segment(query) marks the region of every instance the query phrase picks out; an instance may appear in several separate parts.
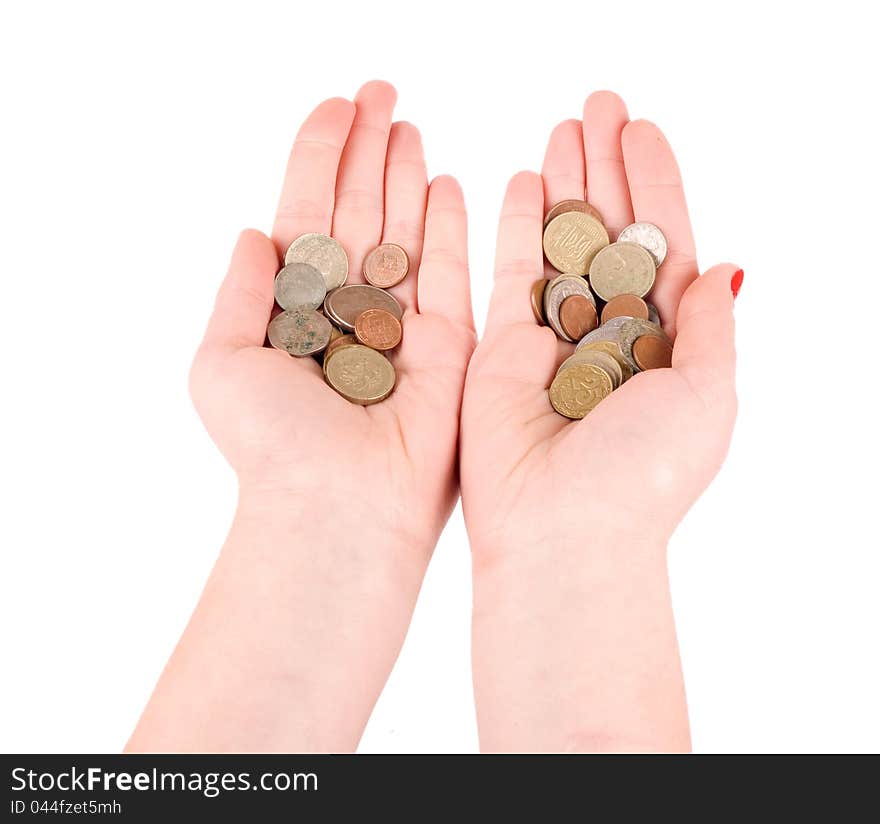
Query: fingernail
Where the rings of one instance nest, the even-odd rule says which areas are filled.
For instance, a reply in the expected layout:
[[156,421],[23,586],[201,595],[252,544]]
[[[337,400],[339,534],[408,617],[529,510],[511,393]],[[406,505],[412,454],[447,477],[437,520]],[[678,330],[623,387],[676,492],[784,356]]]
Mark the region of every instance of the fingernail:
[[738,296],[743,282],[744,274],[743,270],[739,269],[733,274],[731,281],[731,288],[734,299]]

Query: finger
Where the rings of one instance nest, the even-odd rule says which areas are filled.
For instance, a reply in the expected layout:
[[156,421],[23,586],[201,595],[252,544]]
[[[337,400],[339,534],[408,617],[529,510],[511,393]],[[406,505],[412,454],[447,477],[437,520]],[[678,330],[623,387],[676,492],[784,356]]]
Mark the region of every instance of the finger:
[[276,246],[281,254],[297,236],[310,232],[330,233],[331,227],[336,179],[342,150],[351,127],[355,112],[354,103],[338,97],[323,102],[310,114],[300,129],[290,154],[272,234]]
[[544,276],[542,240],[543,208],[543,182],[540,176],[532,172],[520,172],[509,181],[502,208],[497,237],[494,285],[487,318],[486,335],[490,335],[507,326],[523,323],[533,325],[535,321],[530,304],[530,289],[535,280]]
[[562,200],[573,199],[585,199],[585,174],[582,127],[580,120],[565,120],[557,126],[551,134],[546,151],[542,171],[544,186],[544,200],[546,210]]
[[679,302],[684,292],[698,275],[695,247],[679,169],[671,149],[662,132],[652,123],[642,120],[629,123],[624,129],[622,141],[626,171],[636,220],[655,223],[666,236],[668,247],[667,258],[660,268],[650,299],[656,306],[667,331],[674,333]]
[[677,318],[678,334],[674,345],[672,365],[708,403],[723,399],[735,390],[734,298],[732,287],[733,278],[740,270],[734,264],[720,264],[694,280],[682,297]]
[[474,326],[471,306],[467,240],[467,218],[462,191],[457,181],[452,176],[439,176],[432,181],[428,193],[424,245],[418,277],[418,305],[420,314],[436,314],[447,318],[471,330]]
[[371,81],[360,89],[355,98],[356,111],[348,140],[342,154],[336,186],[336,197],[333,215],[333,235],[344,247],[349,257],[349,283],[363,282],[362,266],[365,255],[379,243],[382,231],[384,206],[384,172],[393,110],[396,99],[396,91],[391,85],[382,81]]
[[409,273],[402,283],[390,290],[406,309],[416,309],[418,274],[425,228],[425,214],[428,191],[427,173],[421,137],[417,128],[408,122],[399,122],[392,125],[389,140],[385,172],[385,206],[382,242],[398,244],[406,250],[410,263]]
[[234,249],[227,274],[218,292],[213,312],[208,323],[201,349],[206,352],[227,352],[243,348],[263,345],[267,327],[274,301],[273,284],[278,262],[276,250],[271,240],[259,231],[250,229],[242,232]]
[[622,99],[612,92],[602,91],[593,94],[585,101],[583,112],[583,137],[586,162],[587,200],[600,212],[613,241],[623,228],[633,222],[633,213],[621,144],[621,136],[624,128],[629,121],[627,109]]

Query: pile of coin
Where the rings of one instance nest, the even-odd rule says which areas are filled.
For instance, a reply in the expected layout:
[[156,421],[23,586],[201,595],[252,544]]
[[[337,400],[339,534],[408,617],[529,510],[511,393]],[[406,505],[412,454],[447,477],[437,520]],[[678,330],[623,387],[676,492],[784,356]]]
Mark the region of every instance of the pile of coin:
[[405,249],[395,244],[383,242],[365,258],[364,277],[367,283],[346,285],[349,269],[348,256],[339,242],[326,234],[310,233],[296,238],[287,249],[283,266],[276,275],[274,289],[276,301],[282,311],[269,322],[267,335],[270,345],[295,357],[315,356],[321,358],[326,382],[351,403],[369,405],[385,399],[395,387],[396,375],[393,365],[384,353],[396,347],[402,339],[402,307],[386,289],[399,284],[408,274],[409,262]]
[[657,270],[667,255],[667,242],[661,230],[653,224],[639,221],[625,228],[613,243],[598,211],[584,200],[565,200],[553,206],[544,219],[543,249],[547,260],[560,274],[550,280],[543,278],[532,285],[531,304],[537,321],[550,327],[560,339],[577,344],[576,351],[561,364],[549,389],[551,405],[559,413],[571,419],[581,419],[608,395],[639,371],[671,366],[672,345],[662,328],[658,310],[646,300],[654,284]]

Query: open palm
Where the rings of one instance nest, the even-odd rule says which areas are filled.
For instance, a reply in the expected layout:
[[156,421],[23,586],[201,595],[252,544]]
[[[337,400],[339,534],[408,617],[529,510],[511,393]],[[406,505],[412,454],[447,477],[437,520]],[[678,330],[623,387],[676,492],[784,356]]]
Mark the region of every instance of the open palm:
[[[455,470],[459,412],[465,369],[475,342],[470,306],[466,257],[466,220],[460,188],[451,177],[439,177],[429,185],[419,132],[409,123],[391,121],[397,93],[387,83],[371,82],[362,87],[354,101],[330,99],[318,106],[301,127],[292,151],[271,239],[249,229],[240,238],[191,375],[192,395],[206,426],[244,484],[296,492],[292,500],[313,508],[326,504],[349,515],[353,525],[406,538],[429,552],[457,496]],[[282,254],[292,240],[308,231],[333,234],[349,257],[349,283],[363,282],[363,258],[382,241],[404,246],[411,260],[409,276],[391,291],[404,309],[402,344],[390,356],[397,373],[397,385],[389,399],[368,408],[350,404],[325,384],[319,363],[310,358],[296,359],[262,344],[273,307],[273,281]]]
[[[731,280],[737,267],[721,264],[700,277],[679,171],[663,133],[646,121],[630,122],[622,100],[604,91],[587,99],[583,119],[560,123],[550,138],[542,174],[520,173],[510,182],[503,206],[498,238],[495,283],[485,335],[471,360],[462,413],[462,495],[475,553],[490,554],[510,546],[571,541],[571,536],[609,527],[664,540],[714,475],[727,450],[736,411]],[[602,215],[612,237],[634,220],[651,221],[665,232],[670,247],[651,296],[670,335],[675,336],[672,368],[637,374],[579,422],[571,422],[552,411],[547,390],[558,364],[573,348],[534,322],[529,301],[530,284],[545,272],[542,250],[542,218],[551,205],[566,198],[586,198]]]

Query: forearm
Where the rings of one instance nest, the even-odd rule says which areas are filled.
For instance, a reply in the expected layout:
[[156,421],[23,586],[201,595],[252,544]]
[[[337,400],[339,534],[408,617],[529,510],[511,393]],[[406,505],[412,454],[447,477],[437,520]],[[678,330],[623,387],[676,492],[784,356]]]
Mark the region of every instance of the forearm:
[[482,564],[483,553],[475,546],[473,653],[476,702],[482,750],[493,751],[676,751],[690,749],[687,711],[667,577],[665,546],[640,539],[585,536],[578,541],[550,546],[542,542],[494,553],[492,563]]
[[368,520],[352,531],[337,507],[332,516],[304,508],[297,512],[295,500],[273,501],[243,495],[232,529],[194,613],[127,747],[128,751],[346,751],[354,749],[402,643],[419,588],[427,554],[419,548],[393,546],[394,536],[370,530]]

